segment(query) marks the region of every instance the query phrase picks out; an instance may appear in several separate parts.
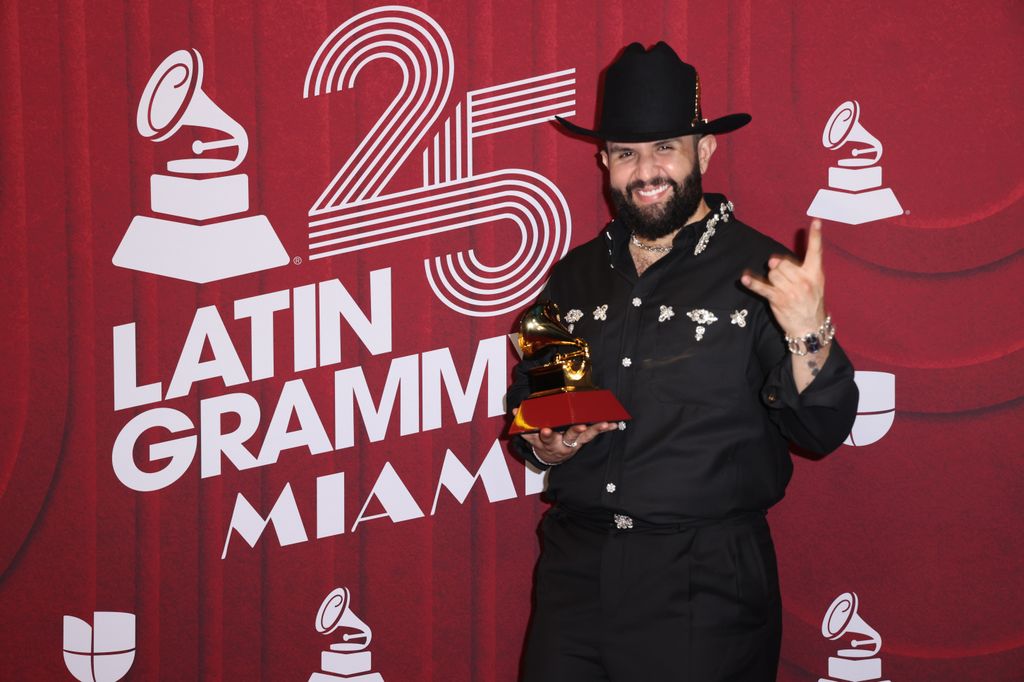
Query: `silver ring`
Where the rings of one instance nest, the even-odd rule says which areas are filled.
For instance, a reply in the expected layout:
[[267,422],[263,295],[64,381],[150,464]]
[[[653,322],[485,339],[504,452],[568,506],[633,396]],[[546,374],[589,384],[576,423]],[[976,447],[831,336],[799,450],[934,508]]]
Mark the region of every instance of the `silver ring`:
[[566,447],[572,449],[576,448],[578,445],[578,439],[575,441],[571,442],[571,443],[566,441],[563,436],[562,440],[562,444]]

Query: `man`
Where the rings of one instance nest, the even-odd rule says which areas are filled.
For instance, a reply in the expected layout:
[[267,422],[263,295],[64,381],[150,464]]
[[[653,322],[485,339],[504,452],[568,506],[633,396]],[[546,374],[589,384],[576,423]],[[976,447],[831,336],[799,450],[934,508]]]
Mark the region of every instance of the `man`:
[[[554,267],[544,296],[559,305],[563,321],[590,344],[595,384],[612,391],[633,416],[629,422],[572,425],[563,431],[545,429],[513,439],[513,450],[542,468],[549,468],[548,498],[555,503],[541,523],[542,553],[537,565],[534,612],[522,662],[526,682],[607,680],[617,682],[674,680],[755,682],[775,679],[781,635],[781,610],[775,555],[764,512],[781,499],[792,472],[788,443],[825,454],[839,446],[852,426],[858,398],[851,364],[836,341],[825,307],[820,225],[812,223],[805,260],[799,263],[781,245],[738,221],[726,197],[702,193],[701,180],[718,145],[715,136],[744,126],[751,117],[737,113],[711,121],[702,118],[698,73],[661,42],[648,51],[634,42],[607,71],[600,127],[592,131],[559,119],[570,131],[599,140],[617,217],[593,240],[573,250]],[[507,401],[512,410],[530,393],[526,371],[541,360],[520,362]]]

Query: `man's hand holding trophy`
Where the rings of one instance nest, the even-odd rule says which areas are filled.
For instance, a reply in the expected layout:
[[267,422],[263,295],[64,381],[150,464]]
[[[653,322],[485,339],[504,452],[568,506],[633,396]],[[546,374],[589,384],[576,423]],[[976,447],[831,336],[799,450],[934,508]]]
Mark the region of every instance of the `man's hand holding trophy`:
[[589,347],[585,340],[575,336],[562,324],[557,304],[544,300],[528,309],[521,320],[518,342],[524,358],[531,359],[545,352],[556,351],[553,358],[528,370],[531,393],[514,412],[514,419],[509,431],[509,435],[521,435],[530,444],[541,461],[550,465],[558,464],[576,454],[579,448],[603,432],[618,428],[618,422],[630,419],[630,415],[610,391],[597,388],[591,380],[592,370]]

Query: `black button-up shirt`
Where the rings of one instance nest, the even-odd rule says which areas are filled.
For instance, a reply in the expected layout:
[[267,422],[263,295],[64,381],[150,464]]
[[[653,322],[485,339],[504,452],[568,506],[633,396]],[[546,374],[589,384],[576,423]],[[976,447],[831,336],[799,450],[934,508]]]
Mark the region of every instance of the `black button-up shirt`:
[[[824,367],[802,394],[796,388],[783,334],[775,322],[767,303],[738,283],[744,269],[765,273],[769,256],[789,252],[783,246],[731,217],[718,219],[702,252],[694,254],[710,220],[724,210],[725,197],[707,194],[710,215],[678,232],[673,249],[638,277],[629,250],[629,231],[614,221],[596,238],[572,251],[555,266],[543,296],[558,304],[563,322],[590,344],[595,385],[612,391],[630,413],[633,419],[598,437],[549,473],[548,497],[559,504],[586,513],[620,512],[656,524],[696,518],[718,518],[766,509],[781,499],[793,471],[788,442],[822,454],[838,447],[849,432],[855,417],[858,395],[850,362],[835,340]],[[519,363],[506,401],[510,410],[530,394],[526,371],[543,360],[536,358]],[[522,437],[512,440],[512,451],[544,469]]]

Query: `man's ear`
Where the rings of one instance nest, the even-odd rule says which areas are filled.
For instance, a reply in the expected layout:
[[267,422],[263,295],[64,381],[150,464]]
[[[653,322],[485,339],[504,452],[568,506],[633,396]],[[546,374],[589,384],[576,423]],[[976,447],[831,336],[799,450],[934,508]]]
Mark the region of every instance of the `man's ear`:
[[706,173],[710,159],[717,148],[717,140],[715,136],[710,134],[701,137],[697,144],[697,156],[700,168],[702,174]]
[[609,156],[607,151],[607,147],[600,150],[600,158],[603,165],[606,169],[609,167]]

